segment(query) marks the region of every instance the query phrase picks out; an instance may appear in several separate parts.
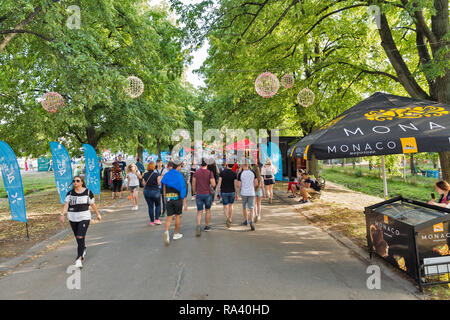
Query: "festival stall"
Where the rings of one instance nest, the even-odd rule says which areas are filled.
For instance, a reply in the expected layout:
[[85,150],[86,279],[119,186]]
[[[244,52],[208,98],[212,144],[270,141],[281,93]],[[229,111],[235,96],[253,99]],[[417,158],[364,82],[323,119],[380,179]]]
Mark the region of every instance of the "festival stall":
[[[295,144],[289,151],[291,155],[303,156],[305,160],[314,157],[319,160],[368,156],[382,156],[384,194],[386,201],[388,197],[386,175],[384,164],[384,155],[393,154],[403,154],[427,152],[440,152],[450,150],[450,106],[430,101],[407,98],[378,92],[349,109]],[[416,205],[415,209],[407,210],[401,207],[403,225],[409,225],[409,230],[404,232],[395,227],[399,222],[393,215],[386,213],[382,215],[391,218],[383,218],[382,234],[393,241],[399,237],[406,237],[405,232],[409,235],[407,241],[413,249],[420,245],[418,236],[414,233],[421,230],[418,225],[429,227],[447,221],[448,211],[436,206],[424,205],[413,200],[399,199],[394,200]],[[414,272],[408,274],[421,281],[420,288],[424,284],[420,275],[430,274],[430,265],[440,272],[444,268],[448,268],[448,261],[426,260],[430,257],[410,252],[409,256],[402,256],[401,265],[415,265]],[[434,237],[442,237],[444,242],[450,237],[448,228],[434,228]],[[387,202],[383,202],[366,208],[367,217],[372,217],[376,208],[380,209]],[[372,254],[370,224],[367,222],[367,237],[370,251]],[[405,222],[413,221],[420,211],[423,219],[417,225]],[[385,259],[392,262],[396,259],[391,250],[387,255],[380,255]],[[386,231],[391,229],[399,230],[399,234]],[[444,255],[450,258],[450,251],[446,250]],[[441,283],[450,282],[448,278],[444,281],[440,278]],[[424,207],[429,211],[422,213]],[[428,283],[434,283],[427,278]],[[395,207],[391,203],[390,208]]]

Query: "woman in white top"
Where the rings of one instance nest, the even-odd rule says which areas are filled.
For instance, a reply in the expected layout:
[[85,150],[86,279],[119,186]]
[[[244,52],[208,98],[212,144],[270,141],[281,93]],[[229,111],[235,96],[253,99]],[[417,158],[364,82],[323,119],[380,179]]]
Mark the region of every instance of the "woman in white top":
[[66,212],[78,245],[75,266],[82,269],[82,261],[86,255],[85,238],[91,218],[90,206],[96,213],[98,221],[101,221],[101,216],[94,202],[94,196],[92,192],[87,189],[83,178],[76,176],[73,180],[73,188],[67,194],[59,222],[64,223],[64,219]]
[[269,203],[272,203],[273,193],[273,186],[275,183],[275,175],[277,172],[276,168],[273,165],[270,158],[267,158],[261,172],[262,177],[263,175],[265,188],[266,189],[268,198],[269,198]]
[[130,193],[129,198],[130,199],[131,197],[133,203],[131,211],[132,210],[138,210],[138,208],[139,180],[143,178],[142,177],[139,172],[136,165],[134,164],[130,164],[127,168],[127,186]]

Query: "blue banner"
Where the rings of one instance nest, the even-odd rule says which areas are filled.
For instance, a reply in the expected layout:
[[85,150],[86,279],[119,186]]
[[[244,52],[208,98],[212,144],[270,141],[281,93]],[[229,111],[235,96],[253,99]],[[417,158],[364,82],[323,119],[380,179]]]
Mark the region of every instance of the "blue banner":
[[261,163],[264,164],[267,157],[271,159],[273,166],[277,169],[277,173],[275,175],[275,180],[280,181],[282,181],[282,163],[281,152],[277,144],[275,143],[269,142],[268,145],[264,144],[260,144],[261,156],[260,154],[261,159]]
[[18,163],[15,155],[12,149],[7,143],[0,141],[0,164],[3,180],[3,181],[8,198],[11,212],[12,220],[16,221],[27,222],[25,202],[22,180]]
[[95,194],[99,195],[101,191],[100,182],[100,173],[99,162],[96,151],[91,145],[87,144],[83,144],[85,151],[85,175],[86,179],[85,180],[87,188]]
[[171,152],[165,151],[163,152],[161,152],[161,158],[163,163],[166,164],[170,161],[171,154],[169,153]]
[[55,180],[56,187],[60,197],[60,203],[63,204],[65,203],[65,199],[68,192],[71,188],[73,178],[72,173],[71,159],[67,151],[64,146],[56,142],[50,142],[50,146],[51,150],[53,165],[53,169]]

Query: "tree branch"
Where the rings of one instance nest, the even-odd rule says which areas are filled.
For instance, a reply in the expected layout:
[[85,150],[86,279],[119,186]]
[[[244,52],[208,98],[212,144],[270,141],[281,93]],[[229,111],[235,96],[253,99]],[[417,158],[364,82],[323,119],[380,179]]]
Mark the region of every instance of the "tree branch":
[[392,79],[397,82],[401,83],[400,79],[386,72],[375,70],[368,70],[363,68],[359,66],[354,65],[346,62],[340,61],[336,62],[336,63],[350,66],[358,69],[362,72],[369,74],[381,75],[386,76]]
[[357,5],[353,5],[342,8],[329,13],[323,16],[317,21],[301,36],[295,41],[293,45],[292,45],[286,50],[289,51],[293,46],[293,49],[291,53],[286,56],[286,57],[291,56],[293,56],[296,50],[298,45],[303,38],[307,35],[314,29],[324,20],[328,17],[339,12],[351,9],[357,7],[367,6],[365,5],[367,4],[355,4]]
[[273,32],[273,31],[279,24],[284,18],[291,8],[299,2],[299,0],[293,0],[289,6],[285,10],[281,15],[275,22],[271,27],[263,36],[258,39],[254,41],[249,42],[249,44],[253,44],[258,42],[262,40],[266,37]]
[[265,6],[269,1],[270,0],[266,0],[262,3],[258,5],[260,6],[258,9],[253,18],[250,22],[237,40],[235,44],[237,45],[241,40],[242,38],[246,33],[249,29],[250,27],[256,19],[259,14],[263,9]]
[[[13,29],[17,30],[21,30],[35,18],[42,10],[41,6],[37,6],[34,11],[30,14],[21,22]],[[0,52],[4,49],[9,42],[15,37],[17,33],[11,33],[7,35],[6,35],[2,41],[0,43]]]
[[0,30],[0,34],[8,34],[15,33],[15,34],[19,33],[23,34],[26,33],[35,35],[47,41],[52,42],[53,40],[53,39],[48,38],[43,35],[40,34],[36,32],[28,30],[20,30],[15,29],[11,30]]
[[394,40],[385,14],[380,14],[380,24],[379,33],[381,40],[381,44],[391,64],[395,70],[397,74],[399,81],[411,97],[419,99],[430,99],[430,96],[419,86],[417,82],[412,75],[410,71],[403,58],[399,52]]

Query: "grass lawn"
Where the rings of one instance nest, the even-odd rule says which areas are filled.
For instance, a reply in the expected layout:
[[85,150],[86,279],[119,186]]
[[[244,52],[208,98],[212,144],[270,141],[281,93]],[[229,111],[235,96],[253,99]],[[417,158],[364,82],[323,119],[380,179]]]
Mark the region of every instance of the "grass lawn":
[[[27,195],[34,192],[47,190],[52,189],[56,190],[55,182],[53,173],[41,172],[37,173],[27,174],[22,174],[22,181],[25,195]],[[0,179],[0,198],[5,198],[7,197],[3,182],[3,179]]]
[[[378,169],[369,170],[364,168],[361,171],[357,166],[357,169],[349,168],[324,168],[320,174],[327,180],[332,181],[353,190],[379,197],[384,198],[383,185],[382,179],[380,178]],[[389,198],[395,197],[401,195],[406,198],[409,198],[420,201],[429,201],[431,198],[429,193],[434,192],[437,197],[438,195],[434,188],[434,183],[438,180],[434,178],[429,178],[422,176],[408,176],[405,183],[402,177],[394,176],[388,177],[387,180]]]

